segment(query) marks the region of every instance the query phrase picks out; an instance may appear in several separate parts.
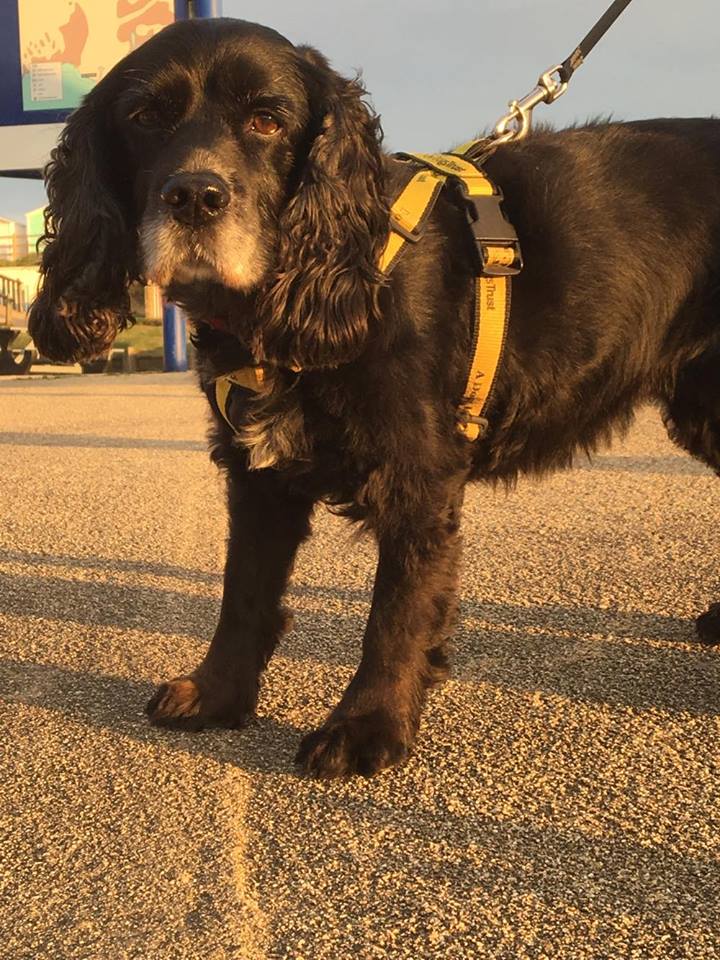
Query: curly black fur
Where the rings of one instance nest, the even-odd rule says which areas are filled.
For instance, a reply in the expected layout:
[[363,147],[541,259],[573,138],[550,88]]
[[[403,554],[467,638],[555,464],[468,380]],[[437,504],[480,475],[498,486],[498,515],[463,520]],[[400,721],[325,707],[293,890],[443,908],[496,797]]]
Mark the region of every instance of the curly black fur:
[[258,324],[252,345],[256,358],[276,365],[307,368],[344,363],[356,358],[364,347],[369,329],[381,319],[378,294],[381,278],[377,265],[387,234],[389,214],[383,193],[384,181],[380,149],[381,127],[362,99],[365,91],[358,82],[342,80],[330,71],[325,60],[305,47],[309,73],[319,73],[324,85],[315,111],[321,118],[294,192],[279,215],[276,277],[258,299]]
[[95,98],[75,113],[64,130],[45,171],[49,204],[45,212],[45,230],[40,242],[43,248],[41,268],[42,288],[30,312],[29,329],[40,352],[50,359],[79,360],[106,353],[118,332],[132,322],[127,288],[137,271],[134,236],[127,189],[123,189],[122,176],[112,164],[113,148],[112,130],[101,98]]
[[[126,58],[93,92],[72,119],[49,170],[50,204],[43,291],[33,313],[33,330],[45,353],[71,357],[105,346],[113,329],[128,321],[124,288],[130,277],[155,269],[193,319],[202,386],[208,389],[219,374],[259,360],[269,364],[266,389],[233,407],[236,436],[214,407],[213,456],[227,470],[230,533],[221,618],[206,657],[193,674],[162,686],[147,708],[154,723],[241,725],[254,710],[261,671],[289,622],[281,603],[299,543],[308,535],[312,507],[322,500],[373,532],[380,548],[377,576],[359,671],[324,726],[303,741],[298,761],[315,775],[370,774],[403,758],[412,747],[427,689],[447,672],[446,644],[454,623],[462,494],[468,480],[512,483],[520,472],[538,474],[567,465],[627,427],[639,403],[658,402],[675,441],[720,473],[720,121],[708,119],[593,124],[564,131],[540,130],[526,141],[499,149],[486,168],[505,193],[505,210],[518,231],[527,265],[515,284],[507,347],[489,412],[488,437],[470,445],[456,431],[455,416],[468,366],[475,261],[463,211],[450,190],[440,198],[421,243],[410,247],[388,281],[375,266],[387,234],[389,205],[408,178],[408,167],[380,151],[378,121],[364,102],[362,87],[335,74],[320,55],[257,25],[223,20],[173,25]],[[177,225],[160,197],[169,176],[207,170],[227,186],[228,207],[208,224]],[[252,118],[263,105],[280,121],[279,133],[259,134]],[[720,641],[716,608],[700,622],[704,642]]]

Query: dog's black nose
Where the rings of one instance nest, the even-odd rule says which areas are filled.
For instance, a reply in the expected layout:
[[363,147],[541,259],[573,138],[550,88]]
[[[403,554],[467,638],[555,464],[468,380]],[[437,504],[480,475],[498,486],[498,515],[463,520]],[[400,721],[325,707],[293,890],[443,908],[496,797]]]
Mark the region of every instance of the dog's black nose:
[[229,186],[218,176],[210,172],[204,171],[195,173],[180,173],[169,178],[161,189],[161,198],[169,208],[174,220],[194,226],[199,226],[221,215],[231,200]]

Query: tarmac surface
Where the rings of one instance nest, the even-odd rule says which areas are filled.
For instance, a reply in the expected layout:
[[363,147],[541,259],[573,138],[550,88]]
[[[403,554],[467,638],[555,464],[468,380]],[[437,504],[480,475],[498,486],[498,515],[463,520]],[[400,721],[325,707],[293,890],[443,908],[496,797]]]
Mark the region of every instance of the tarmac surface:
[[539,483],[523,481],[512,495],[477,487],[467,497],[461,613],[451,681],[432,694],[415,753],[406,765],[369,781],[321,782],[299,778],[291,763],[301,735],[321,722],[354,671],[373,573],[374,547],[322,509],[317,512],[314,537],[299,557],[290,598],[297,624],[267,671],[257,722],[247,730],[189,734],[150,728],[141,710],[157,683],[196,665],[212,632],[219,607],[225,528],[222,481],[205,453],[206,406],[188,374],[0,380],[0,648],[0,956],[9,960],[275,960],[341,960],[359,958],[478,960],[711,960],[720,956],[720,652],[695,644],[692,618],[720,597],[717,478],[669,444],[656,412],[644,409],[628,439],[589,464]]

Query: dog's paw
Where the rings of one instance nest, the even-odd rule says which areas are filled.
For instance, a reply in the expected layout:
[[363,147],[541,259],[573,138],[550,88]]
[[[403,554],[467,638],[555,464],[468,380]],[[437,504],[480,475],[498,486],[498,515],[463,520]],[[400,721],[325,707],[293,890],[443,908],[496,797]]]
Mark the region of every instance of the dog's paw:
[[320,778],[336,778],[357,774],[369,778],[381,770],[402,762],[410,754],[411,742],[399,732],[398,728],[386,714],[376,712],[359,716],[330,718],[323,727],[305,736],[302,741],[295,760],[304,773]]
[[706,645],[715,645],[720,644],[720,603],[716,603],[711,605],[707,611],[696,618],[696,630],[700,642]]
[[203,691],[198,680],[192,677],[180,677],[161,684],[146,706],[145,711],[153,725],[196,731],[210,726],[234,728],[243,726],[249,722],[252,711],[245,712],[229,705],[226,698],[214,695],[209,691]]

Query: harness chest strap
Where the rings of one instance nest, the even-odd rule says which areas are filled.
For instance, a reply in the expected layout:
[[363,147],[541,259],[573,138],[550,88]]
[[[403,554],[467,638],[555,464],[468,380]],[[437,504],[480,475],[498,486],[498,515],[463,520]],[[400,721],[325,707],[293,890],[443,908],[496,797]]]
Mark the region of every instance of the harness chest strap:
[[414,175],[394,202],[391,209],[391,230],[385,247],[378,261],[379,270],[385,274],[389,274],[395,266],[407,242],[415,243],[420,239],[424,227],[433,209],[441,190],[446,182],[446,177],[433,169],[423,169]]
[[[459,183],[464,195],[476,212],[469,225],[477,242],[481,267],[476,283],[471,359],[463,395],[458,408],[458,429],[470,442],[480,438],[488,428],[484,415],[499,365],[506,337],[511,298],[510,279],[522,266],[516,233],[500,212],[502,196],[482,170],[463,157],[478,141],[472,141],[451,154],[399,154],[422,165],[422,169],[412,177],[393,204],[391,210],[391,231],[378,263],[379,269],[387,275],[395,268],[408,242],[414,243],[419,240],[439,194],[449,178]],[[215,400],[220,412],[231,428],[236,430],[227,411],[233,385],[256,392],[261,389],[264,378],[263,367],[245,367],[215,380]]]
[[471,363],[462,400],[458,410],[458,428],[468,440],[473,441],[483,436],[489,424],[484,415],[499,366],[507,334],[507,328],[510,312],[511,290],[509,277],[481,277],[476,279],[475,312]]
[[518,239],[514,229],[504,217],[500,207],[502,195],[485,173],[463,155],[477,146],[478,141],[471,141],[450,154],[420,154],[404,153],[399,155],[420,163],[446,181],[449,177],[458,182],[474,214],[470,226],[477,244],[481,268],[476,283],[470,364],[462,398],[458,407],[457,428],[470,442],[481,438],[489,425],[484,416],[496,377],[506,339],[511,300],[511,277],[519,272],[522,262]]
[[237,431],[228,413],[228,405],[233,386],[237,386],[253,392],[259,392],[265,380],[265,372],[262,364],[241,368],[229,374],[218,377],[214,382],[214,395],[217,406],[221,414],[233,431]]

